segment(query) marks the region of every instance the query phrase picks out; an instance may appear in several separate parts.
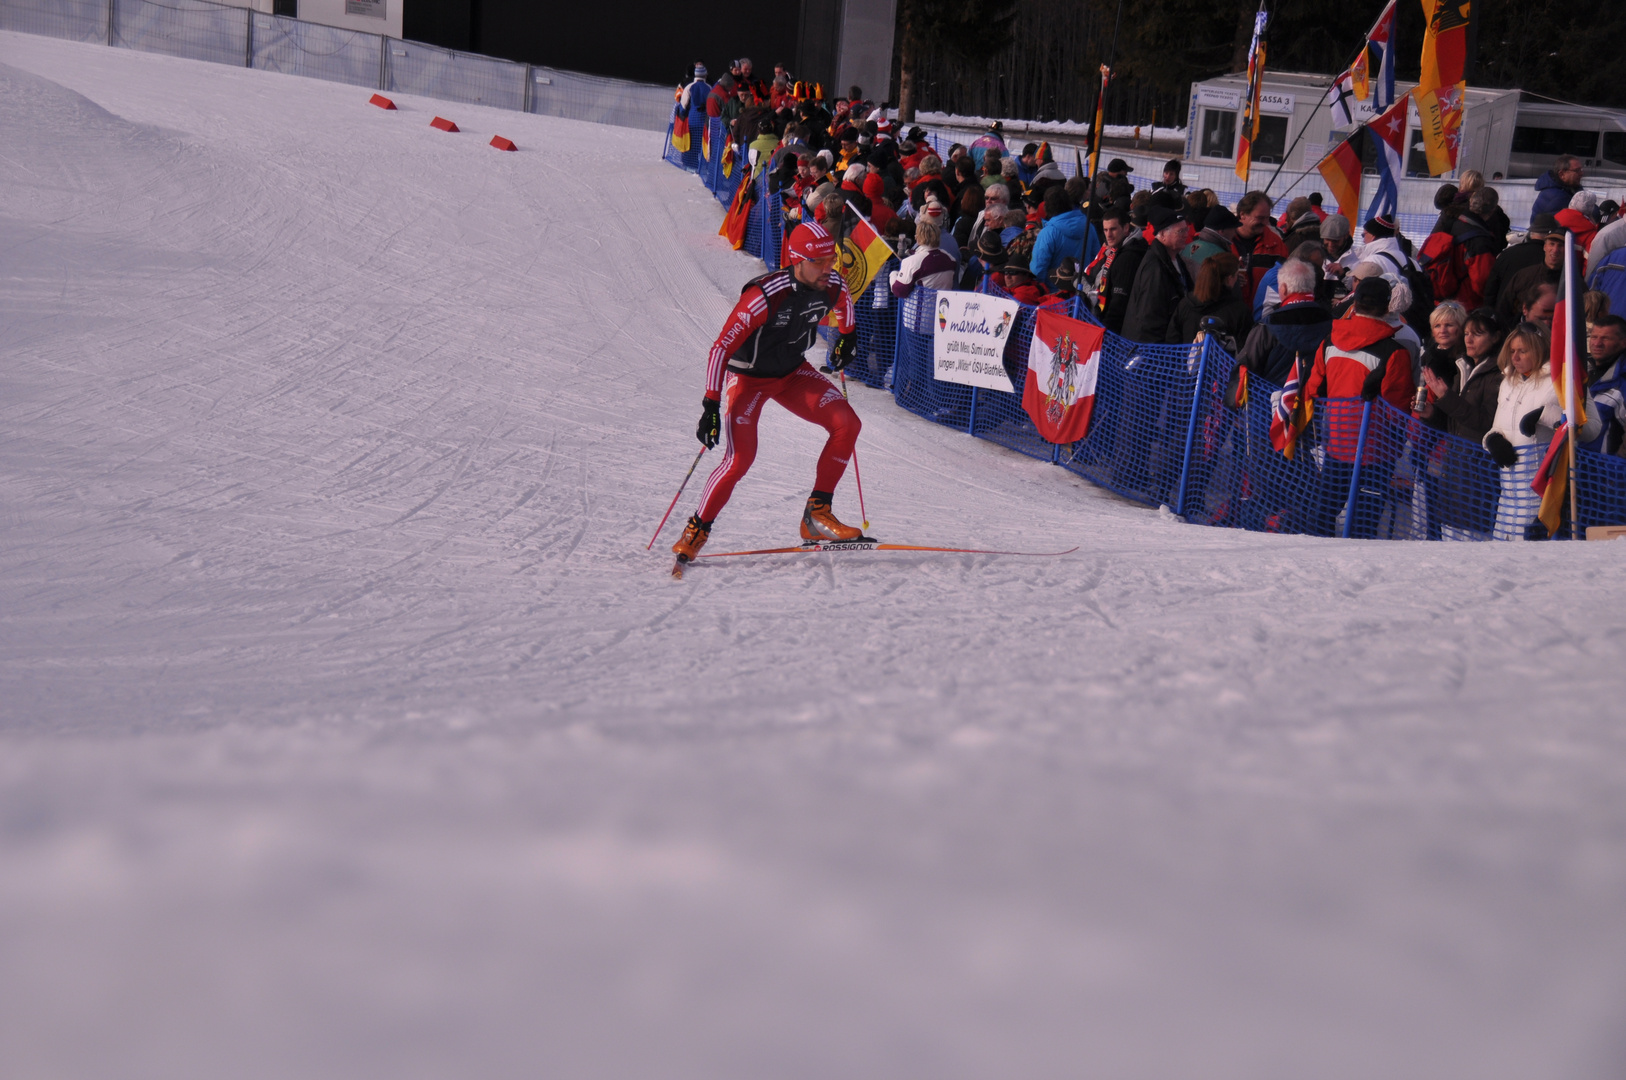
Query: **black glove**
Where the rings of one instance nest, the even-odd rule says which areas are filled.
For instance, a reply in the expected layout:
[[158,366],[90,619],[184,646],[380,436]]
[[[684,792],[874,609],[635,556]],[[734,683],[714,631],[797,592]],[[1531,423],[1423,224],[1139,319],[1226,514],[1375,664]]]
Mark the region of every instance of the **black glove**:
[[1360,395],[1363,400],[1369,402],[1376,400],[1379,396],[1386,369],[1380,365],[1368,374],[1362,385]]
[[1508,439],[1497,431],[1488,433],[1484,440],[1484,446],[1491,456],[1495,464],[1500,468],[1508,468],[1513,466],[1517,463],[1518,457],[1517,452]]
[[1519,423],[1519,430],[1526,438],[1534,436],[1542,416],[1543,409],[1540,408],[1528,411],[1521,419]]
[[720,422],[719,401],[706,397],[703,401],[703,412],[696,430],[698,440],[708,449],[715,447],[720,439]]
[[839,336],[832,352],[829,362],[830,369],[838,373],[849,365],[856,355],[857,343],[857,331],[850,331]]

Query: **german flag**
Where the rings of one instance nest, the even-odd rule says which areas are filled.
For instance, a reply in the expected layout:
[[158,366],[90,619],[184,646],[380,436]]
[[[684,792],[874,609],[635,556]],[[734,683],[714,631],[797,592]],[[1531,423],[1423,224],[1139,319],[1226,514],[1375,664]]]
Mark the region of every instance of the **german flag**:
[[740,250],[744,245],[749,218],[756,196],[756,188],[749,175],[744,175],[741,179],[730,207],[719,230],[719,234],[729,240],[733,249]]
[[690,127],[688,111],[682,104],[680,91],[680,97],[675,106],[672,121],[671,143],[674,150],[686,154],[691,148]]
[[1360,191],[1362,174],[1362,141],[1365,130],[1364,126],[1359,128],[1347,139],[1332,150],[1316,167],[1328,185],[1338,204],[1339,212],[1352,225],[1358,221]]
[[[837,249],[838,265],[848,287],[849,294],[855,298],[861,296],[894,253],[866,216],[848,204],[846,209],[857,219],[847,230]],[[836,312],[832,311],[825,320],[826,325],[836,325]]]

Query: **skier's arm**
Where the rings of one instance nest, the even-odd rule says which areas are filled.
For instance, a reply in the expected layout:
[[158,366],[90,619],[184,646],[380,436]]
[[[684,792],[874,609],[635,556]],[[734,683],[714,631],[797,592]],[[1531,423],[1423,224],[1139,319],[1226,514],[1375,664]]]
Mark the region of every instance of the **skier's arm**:
[[726,362],[749,336],[766,322],[768,310],[766,298],[760,287],[754,286],[745,290],[711,349],[708,358],[705,397],[712,400],[720,398]]

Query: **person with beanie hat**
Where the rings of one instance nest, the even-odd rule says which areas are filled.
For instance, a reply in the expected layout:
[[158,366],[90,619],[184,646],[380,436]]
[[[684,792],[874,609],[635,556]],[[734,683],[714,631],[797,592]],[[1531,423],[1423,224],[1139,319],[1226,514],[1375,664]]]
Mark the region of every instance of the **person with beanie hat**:
[[1124,319],[1122,335],[1132,341],[1146,343],[1163,343],[1170,321],[1182,299],[1192,290],[1192,279],[1179,253],[1190,239],[1190,226],[1182,215],[1164,206],[1154,205],[1147,216],[1154,234],[1147,253],[1138,266]]
[[1201,266],[1208,258],[1221,253],[1235,253],[1233,243],[1239,223],[1235,215],[1223,206],[1215,206],[1205,212],[1197,237],[1181,251],[1181,256],[1194,280]]
[[803,509],[801,529],[804,540],[821,542],[858,540],[862,532],[839,521],[831,511],[832,496],[850,460],[862,424],[845,398],[802,355],[815,343],[818,326],[833,312],[839,337],[829,363],[838,372],[854,359],[857,342],[854,306],[843,276],[835,269],[835,239],[816,223],[798,225],[783,244],[787,265],[748,282],[708,355],[702,416],[696,434],[705,449],[725,442],[725,455],[706,483],[698,511],[690,518],[674,548],[676,575],[699,554],[721,509],[752,464],[757,449],[757,424],[767,401],[776,401],[796,416],[822,426],[829,434],[817,463],[813,490]]
[[[1369,403],[1381,397],[1401,412],[1409,414],[1413,393],[1411,354],[1395,339],[1396,328],[1387,319],[1392,287],[1384,276],[1363,277],[1355,287],[1353,308],[1346,317],[1333,322],[1329,339],[1320,346],[1303,392],[1305,397],[1360,398]],[[1358,402],[1316,407],[1326,415],[1325,459],[1317,534],[1334,535],[1337,516],[1347,498],[1356,460],[1363,410]],[[1361,462],[1361,481],[1348,531],[1352,538],[1374,538],[1389,496],[1389,481],[1402,440],[1369,439]]]
[[681,92],[680,99],[683,110],[691,112],[703,108],[712,88],[706,81],[707,69],[703,62],[697,61],[693,68],[693,79]]
[[879,172],[867,170],[862,180],[862,193],[869,201],[871,205],[869,216],[874,227],[878,232],[884,231],[887,225],[897,216],[885,199],[885,181]]

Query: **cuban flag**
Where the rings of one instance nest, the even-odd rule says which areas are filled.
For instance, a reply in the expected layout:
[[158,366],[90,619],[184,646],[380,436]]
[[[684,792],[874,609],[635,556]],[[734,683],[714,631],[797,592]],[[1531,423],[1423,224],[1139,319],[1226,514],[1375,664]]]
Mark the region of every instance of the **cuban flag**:
[[1395,103],[1395,56],[1394,35],[1396,0],[1390,0],[1370,31],[1367,38],[1369,51],[1375,54],[1378,61],[1376,78],[1372,83],[1372,102],[1374,111],[1382,111]]
[[1023,392],[1023,406],[1042,438],[1054,444],[1069,445],[1086,437],[1093,410],[1105,333],[1104,329],[1042,308],[1037,310],[1028,359],[1028,369]]
[[1273,396],[1273,408],[1270,427],[1270,438],[1273,447],[1290,461],[1294,458],[1298,437],[1308,425],[1313,414],[1313,401],[1302,398],[1302,358],[1292,366],[1281,390]]
[[1378,151],[1379,183],[1367,212],[1366,220],[1381,216],[1391,216],[1396,213],[1398,201],[1398,178],[1403,175],[1402,158],[1409,97],[1403,97],[1367,126],[1374,136]]

